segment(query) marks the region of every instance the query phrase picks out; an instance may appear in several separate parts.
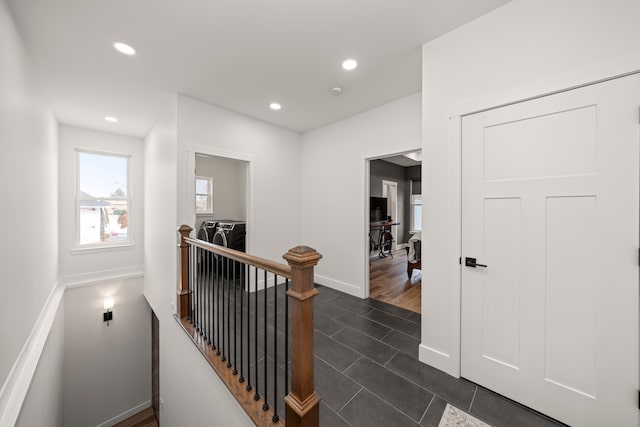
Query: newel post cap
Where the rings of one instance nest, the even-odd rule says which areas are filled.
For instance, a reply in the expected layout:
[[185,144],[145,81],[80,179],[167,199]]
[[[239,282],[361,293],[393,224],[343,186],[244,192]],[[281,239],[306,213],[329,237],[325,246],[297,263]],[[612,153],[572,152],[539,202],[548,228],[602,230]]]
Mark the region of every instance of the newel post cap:
[[312,248],[305,246],[298,246],[289,250],[283,257],[290,265],[303,268],[314,266],[317,264],[318,260],[322,258],[322,255]]
[[190,234],[190,232],[194,229],[187,225],[182,225],[176,230],[181,234]]

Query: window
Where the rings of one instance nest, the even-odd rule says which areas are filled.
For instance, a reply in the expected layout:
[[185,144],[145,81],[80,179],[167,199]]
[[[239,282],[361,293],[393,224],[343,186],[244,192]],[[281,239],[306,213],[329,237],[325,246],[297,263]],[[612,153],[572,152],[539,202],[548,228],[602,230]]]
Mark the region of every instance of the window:
[[196,214],[213,214],[212,203],[212,177],[207,177],[197,176],[195,183],[195,198]]
[[421,231],[422,219],[422,203],[421,194],[411,194],[411,212],[410,210],[411,217],[411,231]]
[[77,214],[77,247],[97,247],[127,245],[131,243],[128,226],[130,219],[129,157],[117,155],[77,151],[77,194],[76,198]]

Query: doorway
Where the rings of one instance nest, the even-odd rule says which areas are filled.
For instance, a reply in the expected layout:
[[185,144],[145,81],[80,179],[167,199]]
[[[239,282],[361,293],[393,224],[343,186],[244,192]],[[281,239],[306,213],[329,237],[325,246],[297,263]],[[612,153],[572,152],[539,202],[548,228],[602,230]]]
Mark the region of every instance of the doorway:
[[640,100],[640,74],[600,83],[466,116],[462,120],[462,246],[461,373],[464,377],[570,425],[637,425],[638,353],[638,281],[637,249],[639,245],[639,150],[637,113]]
[[412,202],[415,198],[411,190],[420,191],[420,185],[414,185],[421,181],[421,151],[408,152],[368,160],[368,178],[367,211],[369,239],[367,249],[368,261],[367,272],[369,297],[387,303],[415,312],[421,313],[421,269],[411,269],[408,260],[408,248],[416,239],[411,240],[419,230],[415,230],[411,225],[422,222],[413,218],[415,213],[412,208]]

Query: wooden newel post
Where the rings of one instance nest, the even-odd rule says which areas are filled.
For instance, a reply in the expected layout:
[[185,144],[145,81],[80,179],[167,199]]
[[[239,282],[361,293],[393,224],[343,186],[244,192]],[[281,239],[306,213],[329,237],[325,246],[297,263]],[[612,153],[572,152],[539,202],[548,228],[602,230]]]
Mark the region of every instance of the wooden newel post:
[[187,225],[182,225],[178,230],[181,236],[179,245],[180,249],[180,270],[179,287],[177,291],[178,314],[181,319],[188,318],[189,296],[189,248],[185,241],[186,238],[189,237],[190,233],[193,229]]
[[314,390],[314,343],[313,299],[318,293],[314,286],[314,267],[322,256],[314,249],[304,246],[298,246],[288,251],[283,257],[291,266],[292,283],[291,287],[287,293],[290,299],[291,331],[291,392],[285,397],[286,413],[286,426],[319,427],[319,407],[320,399]]

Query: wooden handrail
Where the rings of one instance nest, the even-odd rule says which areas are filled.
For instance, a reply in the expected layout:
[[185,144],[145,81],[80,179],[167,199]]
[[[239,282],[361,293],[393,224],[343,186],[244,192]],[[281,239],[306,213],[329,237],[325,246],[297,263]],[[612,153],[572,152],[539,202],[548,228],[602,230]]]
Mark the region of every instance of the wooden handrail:
[[219,245],[214,244],[201,240],[187,237],[184,242],[193,246],[201,248],[213,253],[221,255],[227,258],[260,268],[279,275],[285,278],[291,279],[291,267],[286,265],[255,256]]
[[291,391],[285,398],[286,426],[305,427],[319,427],[319,397],[314,390],[314,343],[313,299],[318,293],[314,286],[314,267],[322,256],[312,248],[301,246],[290,249],[283,257],[289,265],[282,264],[189,237],[192,228],[184,224],[177,230],[180,234],[180,270],[178,290],[178,311],[176,318],[180,324],[252,419],[256,425],[283,425],[276,418],[269,420],[264,410],[256,406],[249,388],[243,389],[234,374],[229,373],[229,364],[222,363],[219,356],[201,336],[190,320],[189,315],[190,299],[189,280],[190,269],[189,250],[190,246],[200,248],[205,251],[267,271],[291,280],[291,285],[287,293],[290,304],[291,350]]

